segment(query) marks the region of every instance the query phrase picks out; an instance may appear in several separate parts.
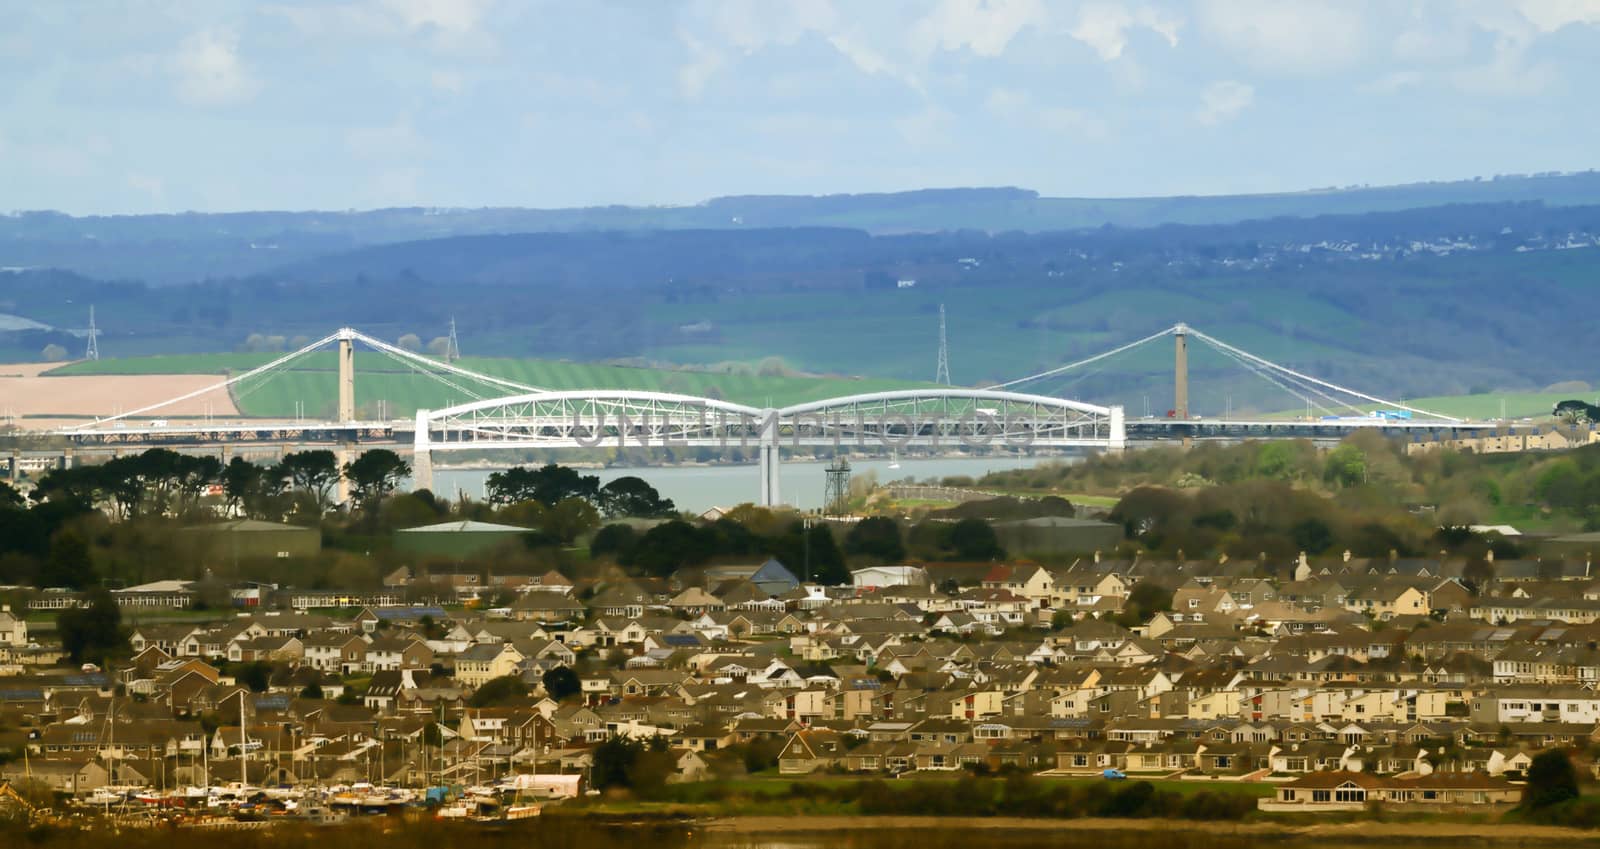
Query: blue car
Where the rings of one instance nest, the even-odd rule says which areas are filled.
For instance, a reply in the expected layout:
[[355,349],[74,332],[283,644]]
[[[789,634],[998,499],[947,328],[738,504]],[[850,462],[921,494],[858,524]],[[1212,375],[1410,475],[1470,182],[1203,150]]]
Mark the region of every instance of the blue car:
[[1122,780],[1127,778],[1126,773],[1116,768],[1108,768],[1102,771],[1103,778],[1110,780]]

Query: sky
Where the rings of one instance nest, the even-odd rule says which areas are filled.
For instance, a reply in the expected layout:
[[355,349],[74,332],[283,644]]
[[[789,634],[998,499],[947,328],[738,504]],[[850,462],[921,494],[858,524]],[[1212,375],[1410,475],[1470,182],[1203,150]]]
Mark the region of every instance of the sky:
[[823,194],[959,186],[1022,186],[1054,197],[1245,193],[1587,169],[1600,165],[1600,0],[1150,0],[579,0],[277,0],[0,0],[0,210],[56,209],[77,214],[274,209],[685,204],[729,194]]

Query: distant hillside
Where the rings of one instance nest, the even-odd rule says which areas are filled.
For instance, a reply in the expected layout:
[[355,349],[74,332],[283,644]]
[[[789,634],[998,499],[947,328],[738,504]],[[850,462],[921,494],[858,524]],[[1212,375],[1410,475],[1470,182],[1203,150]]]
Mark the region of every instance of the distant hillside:
[[[915,385],[904,381],[755,373],[751,371],[729,373],[628,367],[535,360],[469,357],[458,363],[467,369],[546,389],[636,389],[712,397],[760,407],[786,405],[849,394],[904,388]],[[300,403],[308,416],[332,416],[336,399],[336,358],[332,352],[310,354],[278,376],[235,384],[234,399],[243,415],[265,417],[292,417]],[[405,369],[377,353],[357,353],[357,403],[362,415],[378,416],[380,408],[389,418],[410,416],[419,408],[436,409],[473,400],[461,392]],[[200,354],[180,356],[156,356],[73,363],[50,371],[49,375],[240,374],[273,360],[275,354]]]
[[985,232],[1074,230],[1110,226],[1140,228],[1171,224],[1211,225],[1285,216],[1298,217],[1402,210],[1445,205],[1538,201],[1551,206],[1600,204],[1600,171],[1573,174],[1503,177],[1382,187],[1331,188],[1281,194],[1113,199],[1040,197],[1037,192],[1013,188],[939,189],[895,193],[821,196],[735,196],[682,207],[615,206],[569,209],[486,208],[482,209],[399,208],[356,212],[275,212],[75,217],[49,211],[0,216],[0,268],[58,268],[105,279],[138,279],[159,285],[246,276],[366,246],[461,236],[519,233],[819,227],[857,229],[876,234],[968,230]]

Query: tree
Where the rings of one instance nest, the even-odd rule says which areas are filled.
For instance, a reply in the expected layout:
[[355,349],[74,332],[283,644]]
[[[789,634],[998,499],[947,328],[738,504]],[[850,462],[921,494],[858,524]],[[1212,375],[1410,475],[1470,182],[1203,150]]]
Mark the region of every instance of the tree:
[[629,560],[638,541],[638,535],[631,526],[623,524],[610,524],[598,529],[590,543],[590,556],[595,557],[610,555],[619,561]]
[[547,694],[550,698],[559,702],[580,694],[582,690],[581,682],[577,674],[567,666],[558,666],[545,672],[542,677],[542,683]]
[[344,465],[342,474],[352,487],[354,500],[369,517],[375,517],[378,505],[398,488],[400,481],[411,473],[411,467],[390,449],[373,449],[363,453],[355,460]]
[[1496,573],[1493,563],[1481,557],[1474,557],[1464,564],[1462,570],[1462,579],[1473,595],[1479,595],[1489,588],[1495,577]]
[[599,484],[598,477],[581,475],[575,470],[554,464],[548,464],[537,469],[518,467],[492,473],[487,478],[486,485],[489,501],[498,504],[510,504],[522,501],[537,501],[547,506],[553,506],[565,498],[575,497],[594,502],[598,498]]
[[663,499],[655,488],[641,478],[634,476],[622,476],[599,488],[598,494],[598,507],[608,518],[630,516],[652,518],[672,515],[676,509],[672,499]]
[[67,358],[67,352],[65,348],[57,344],[52,343],[44,346],[41,352],[41,358],[47,362],[58,362]]
[[422,347],[422,343],[418,335],[414,333],[408,333],[399,337],[396,342],[396,346],[404,350],[414,352],[420,351]]
[[1325,467],[1324,476],[1326,481],[1340,487],[1349,487],[1363,483],[1367,480],[1368,467],[1366,454],[1354,444],[1345,443],[1339,446],[1329,453]]
[[558,502],[545,511],[540,522],[540,530],[564,544],[571,544],[576,538],[593,530],[599,525],[599,515],[594,506],[584,499],[576,497],[567,497]]
[[272,669],[271,664],[261,661],[256,661],[243,664],[235,670],[235,679],[238,683],[248,687],[253,692],[265,692],[269,686]]
[[977,518],[967,518],[959,521],[951,528],[949,540],[956,558],[965,561],[984,561],[998,559],[1004,556],[1004,552],[1000,545],[993,529],[987,521]]
[[8,483],[0,481],[0,510],[22,510],[26,505],[26,501],[18,491]]
[[1126,625],[1142,624],[1156,613],[1170,610],[1174,592],[1161,585],[1143,580],[1132,588],[1124,605],[1121,621]]
[[1333,533],[1326,522],[1316,517],[1308,517],[1292,526],[1289,530],[1290,537],[1299,550],[1311,554],[1318,554],[1325,551],[1333,545],[1334,540]]
[[39,575],[39,583],[45,587],[60,587],[77,590],[87,587],[97,581],[89,546],[82,535],[72,530],[62,530],[51,542],[48,556]]
[[645,741],[619,736],[613,736],[594,748],[591,757],[590,782],[595,789],[626,788],[647,795],[660,789],[674,770],[666,739],[658,736]]
[[57,630],[64,649],[73,663],[89,661],[102,662],[108,657],[124,655],[129,650],[128,636],[121,627],[120,609],[113,595],[102,587],[90,592],[86,606],[64,610],[57,616]]
[[470,706],[475,708],[488,707],[516,701],[527,695],[528,688],[519,675],[512,674],[491,679],[485,682],[473,693],[468,702]]
[[311,496],[319,516],[326,512],[330,504],[330,494],[341,478],[336,455],[331,450],[309,450],[286,454],[277,468],[279,477],[288,481],[293,489]]
[[851,582],[851,576],[832,534],[825,524],[817,523],[807,527],[804,521],[790,521],[780,534],[766,539],[763,553],[774,557],[787,566],[803,580],[825,585],[837,585]]
[[640,539],[631,556],[623,564],[637,567],[646,575],[664,577],[685,566],[703,563],[720,552],[715,531],[698,528],[681,520],[671,520],[649,529]]
[[886,563],[899,561],[905,558],[905,545],[899,525],[892,518],[873,516],[863,519],[855,524],[846,535],[844,547],[845,554],[871,557]]
[[1558,804],[1579,797],[1577,774],[1566,752],[1560,749],[1549,749],[1534,757],[1528,769],[1520,807],[1526,810],[1536,810]]

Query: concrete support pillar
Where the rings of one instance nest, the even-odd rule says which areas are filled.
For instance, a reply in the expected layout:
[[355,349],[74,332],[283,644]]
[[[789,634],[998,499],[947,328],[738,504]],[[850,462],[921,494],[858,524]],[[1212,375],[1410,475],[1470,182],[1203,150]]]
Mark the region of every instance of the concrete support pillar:
[[351,496],[350,483],[342,472],[345,465],[353,461],[358,453],[356,446],[349,442],[341,442],[335,451],[337,464],[340,474],[336,487],[336,498],[341,503],[349,503]]
[[412,490],[416,491],[425,489],[431,491],[434,485],[431,446],[431,435],[429,431],[428,410],[420,409],[416,411],[413,447],[412,474]]
[[763,421],[760,437],[759,461],[760,475],[760,489],[757,505],[770,507],[782,504],[780,490],[781,455],[776,412],[771,409],[763,412]]
[[353,332],[347,329],[340,332],[338,343],[338,396],[337,421],[344,423],[356,421],[356,413],[354,389]]
[[62,456],[58,459],[58,469],[63,470],[69,469],[75,467],[75,449],[70,446],[63,450]]
[[20,472],[20,454],[13,452],[8,455],[6,463],[7,477],[9,480],[14,482],[18,480]]
[[1112,453],[1123,453],[1127,445],[1125,412],[1123,406],[1110,406],[1109,427],[1109,441],[1108,450]]

